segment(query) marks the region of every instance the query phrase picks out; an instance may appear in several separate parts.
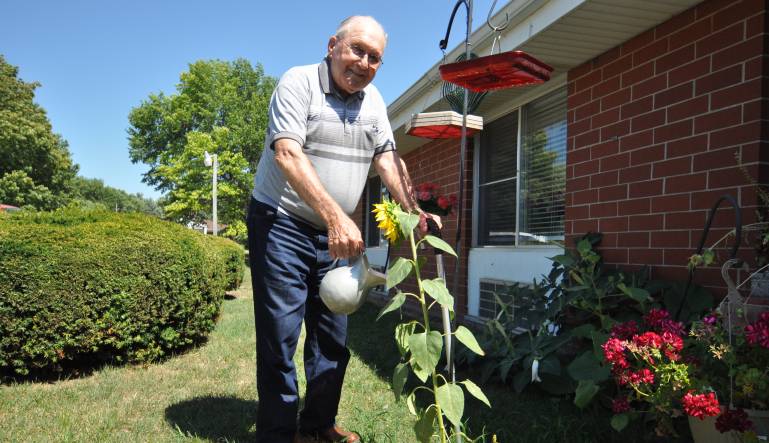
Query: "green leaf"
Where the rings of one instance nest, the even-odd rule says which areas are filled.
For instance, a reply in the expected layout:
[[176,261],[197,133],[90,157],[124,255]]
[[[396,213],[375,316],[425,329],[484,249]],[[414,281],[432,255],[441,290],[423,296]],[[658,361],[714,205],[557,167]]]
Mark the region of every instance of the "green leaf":
[[611,423],[612,428],[619,432],[623,430],[627,426],[629,422],[629,416],[626,414],[620,414],[612,416]]
[[424,368],[420,367],[416,361],[412,358],[410,361],[411,366],[414,373],[422,383],[425,383],[430,376],[435,367],[431,368]]
[[469,349],[475,353],[479,355],[485,355],[483,350],[478,343],[472,332],[467,328],[461,325],[457,327],[457,328],[454,334],[458,341],[465,345]]
[[540,361],[539,368],[539,373],[542,374],[546,373],[553,375],[558,376],[562,374],[562,370],[560,362],[558,358],[555,354],[551,354],[546,357]]
[[388,304],[382,309],[377,317],[377,321],[385,314],[389,312],[393,311],[399,308],[404,303],[406,299],[406,295],[401,291],[397,291],[396,295],[392,298]]
[[427,242],[432,246],[445,252],[451,255],[456,257],[456,254],[453,248],[447,243],[443,240],[437,237],[430,235],[426,235],[423,240]]
[[418,225],[419,221],[419,215],[405,212],[398,212],[397,215],[401,231],[406,239],[413,234],[414,228]]
[[398,257],[398,258],[389,269],[386,274],[386,284],[387,288],[393,288],[400,283],[412,272],[413,266],[412,262],[402,257]]
[[411,321],[413,322],[398,324],[395,329],[395,339],[402,357],[405,357],[409,350],[409,346],[408,342],[409,338],[414,332],[417,325],[417,321]]
[[591,401],[595,395],[599,391],[599,387],[591,380],[580,380],[578,385],[576,389],[574,403],[578,408],[582,409],[586,407]]
[[417,414],[415,404],[415,394],[416,393],[412,392],[406,397],[406,400],[407,408],[412,415],[416,416]]
[[592,350],[588,350],[583,353],[572,361],[567,368],[569,375],[576,380],[590,380],[599,383],[608,379],[610,375],[610,368],[602,366]]
[[408,365],[405,363],[399,363],[394,370],[393,376],[392,387],[396,400],[399,400],[401,396],[403,388],[407,380],[409,372]]
[[447,383],[438,387],[436,393],[436,399],[439,403],[443,412],[450,422],[456,426],[460,426],[464,407],[464,394],[461,388],[456,383]]
[[465,384],[465,387],[470,394],[487,405],[489,407],[491,407],[490,403],[486,395],[482,392],[481,388],[476,385],[475,383],[468,379],[460,383]]
[[596,357],[599,361],[602,361],[604,356],[602,347],[606,342],[609,338],[608,334],[599,331],[595,331],[591,334],[593,345],[593,350]]
[[589,324],[584,324],[579,326],[572,329],[571,332],[574,337],[591,338],[592,332],[596,330],[595,325]]
[[420,443],[430,443],[431,440],[434,433],[435,423],[437,417],[436,408],[433,405],[424,411],[415,424],[414,428],[417,439]]
[[420,368],[427,369],[431,371],[435,368],[440,358],[442,347],[442,337],[440,333],[436,331],[431,331],[428,333],[416,333],[411,335],[408,341],[411,352],[414,359]]
[[429,280],[422,280],[422,286],[425,291],[442,306],[448,308],[452,313],[454,309],[453,305],[455,301],[448,291],[444,281],[440,278]]
[[566,267],[570,267],[574,265],[575,263],[574,259],[571,256],[563,254],[565,255],[558,255],[551,258],[551,260]]
[[592,246],[590,242],[586,239],[582,239],[577,245],[577,249],[580,255],[583,256],[587,254],[592,250]]
[[623,292],[623,293],[631,298],[636,301],[640,303],[651,301],[651,297],[648,291],[644,289],[633,287],[627,287],[625,284],[621,283],[616,286]]

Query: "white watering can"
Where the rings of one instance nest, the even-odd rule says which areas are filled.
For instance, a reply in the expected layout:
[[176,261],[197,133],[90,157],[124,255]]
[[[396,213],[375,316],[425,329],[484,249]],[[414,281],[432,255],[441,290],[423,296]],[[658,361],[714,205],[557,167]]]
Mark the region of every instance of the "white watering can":
[[372,270],[364,253],[351,261],[350,265],[336,268],[328,272],[321,281],[319,292],[322,300],[333,313],[340,314],[350,314],[356,311],[365,301],[368,294],[373,287],[384,284],[387,278],[383,273]]

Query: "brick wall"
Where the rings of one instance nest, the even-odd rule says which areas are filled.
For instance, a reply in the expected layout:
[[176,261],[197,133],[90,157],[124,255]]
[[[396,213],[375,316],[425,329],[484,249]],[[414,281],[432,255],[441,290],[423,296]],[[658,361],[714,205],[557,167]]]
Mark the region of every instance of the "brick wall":
[[[765,1],[754,0],[736,1],[708,0],[568,72],[568,134],[565,233],[571,239],[592,230],[605,234],[601,247],[605,262],[632,269],[651,264],[653,278],[682,280],[687,277],[686,260],[697,248],[710,206],[723,194],[735,196],[743,208],[743,220],[754,221],[758,195],[739,169],[737,154],[750,175],[766,184],[769,174],[766,144],[768,127],[766,94],[767,70],[767,15]],[[717,215],[706,244],[710,245],[733,225],[733,214],[726,209]],[[697,272],[698,283],[722,290],[723,282],[716,268]],[[740,256],[750,257],[750,247],[742,247]]]
[[[459,195],[459,168],[460,148],[458,140],[434,140],[403,156],[414,185],[426,182],[439,184],[441,193],[449,195]],[[468,141],[465,177],[465,216],[462,227],[462,243],[460,269],[460,276],[457,294],[453,294],[459,313],[465,313],[467,302],[467,256],[471,241],[472,185],[472,161],[473,155],[472,142]],[[443,227],[442,236],[450,245],[455,246],[457,227],[457,212],[442,218]],[[432,247],[420,252],[420,256],[429,257],[422,276],[426,278],[436,278],[436,266]],[[449,290],[453,291],[454,272],[456,260],[444,253],[444,268]],[[404,243],[398,248],[393,248],[390,255],[390,264],[399,256],[411,258],[410,247]],[[360,204],[353,219],[363,225],[365,219]],[[416,284],[405,284],[400,286],[403,291],[416,292]]]

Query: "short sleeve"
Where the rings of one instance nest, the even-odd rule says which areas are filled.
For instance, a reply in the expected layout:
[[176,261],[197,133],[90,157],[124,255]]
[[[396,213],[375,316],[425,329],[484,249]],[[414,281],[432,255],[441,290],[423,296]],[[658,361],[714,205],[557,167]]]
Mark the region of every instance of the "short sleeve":
[[395,151],[396,148],[390,122],[387,113],[387,108],[378,90],[374,89],[368,93],[373,93],[375,101],[377,121],[376,147],[374,153],[376,155],[390,151]]
[[276,140],[283,138],[288,138],[297,141],[300,145],[304,146],[307,130],[307,117],[309,106],[309,80],[300,69],[292,68],[282,76],[272,96],[269,108],[269,116],[267,142],[271,149],[274,149],[273,145]]

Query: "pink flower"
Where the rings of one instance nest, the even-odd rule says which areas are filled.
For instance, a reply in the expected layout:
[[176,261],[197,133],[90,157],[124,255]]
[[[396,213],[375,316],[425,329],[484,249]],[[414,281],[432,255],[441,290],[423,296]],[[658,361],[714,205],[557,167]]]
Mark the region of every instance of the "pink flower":
[[765,348],[769,349],[769,312],[763,312],[760,316],[758,320],[754,323],[745,327],[745,339],[752,345],[759,345]]
[[686,414],[703,420],[705,416],[716,416],[720,414],[720,406],[714,392],[710,392],[706,394],[695,394],[693,390],[691,390],[686,393],[682,399],[683,407]]
[[421,191],[419,192],[418,193],[418,199],[420,200],[427,201],[431,199],[432,197],[431,193],[428,191]]

